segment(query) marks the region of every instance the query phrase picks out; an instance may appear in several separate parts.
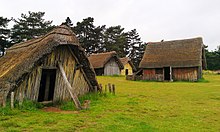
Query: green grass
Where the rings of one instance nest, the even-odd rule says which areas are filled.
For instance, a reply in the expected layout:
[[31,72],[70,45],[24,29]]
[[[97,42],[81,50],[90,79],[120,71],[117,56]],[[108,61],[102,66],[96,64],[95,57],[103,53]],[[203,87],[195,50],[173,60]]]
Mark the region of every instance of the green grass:
[[74,113],[65,114],[48,112],[44,112],[41,110],[22,110],[17,109],[13,110],[8,109],[9,114],[0,115],[0,131],[96,131],[164,131],[199,131],[220,131],[220,75],[208,75],[203,76],[205,78],[198,82],[152,82],[130,81],[125,80],[125,77],[98,77],[98,81],[104,85],[108,83],[112,83],[116,85],[116,96],[104,96],[94,97],[93,95],[85,96],[84,99],[91,99],[91,105],[90,109]]

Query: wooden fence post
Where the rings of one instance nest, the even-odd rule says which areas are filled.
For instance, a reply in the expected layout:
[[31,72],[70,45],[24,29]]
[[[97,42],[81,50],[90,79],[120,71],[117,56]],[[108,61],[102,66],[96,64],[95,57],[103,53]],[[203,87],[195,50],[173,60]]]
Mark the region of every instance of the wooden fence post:
[[99,91],[100,89],[100,95],[102,93],[103,87],[102,89],[102,84],[99,84],[99,89],[100,87]]
[[115,94],[115,86],[116,85],[112,84],[112,90],[114,96]]
[[0,106],[5,107],[6,107],[5,98],[4,100],[4,95],[2,96],[0,96],[0,104],[1,102]]
[[112,92],[111,88],[111,84],[109,82],[108,85],[110,94]]
[[13,110],[14,106],[14,92],[11,92],[11,107]]
[[96,85],[95,87],[94,85],[95,92],[96,94],[98,90]]
[[107,93],[107,85],[105,85],[105,93]]
[[19,96],[19,106],[22,106],[23,101],[22,94],[20,91]]
[[3,104],[3,108],[6,107],[6,100],[7,96],[5,96],[5,92],[2,97],[3,101],[2,104],[3,102],[2,106]]

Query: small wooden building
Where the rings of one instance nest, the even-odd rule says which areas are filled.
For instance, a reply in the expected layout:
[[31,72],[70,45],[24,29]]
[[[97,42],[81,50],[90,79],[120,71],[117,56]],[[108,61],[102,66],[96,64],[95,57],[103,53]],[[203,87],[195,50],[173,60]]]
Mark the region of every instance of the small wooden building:
[[15,99],[22,98],[40,102],[45,101],[54,101],[67,100],[71,99],[70,93],[67,89],[63,78],[61,72],[62,70],[58,67],[62,67],[71,86],[72,87],[71,92],[77,95],[82,95],[92,90],[93,92],[94,86],[98,86],[94,70],[93,70],[85,53],[83,48],[80,45],[74,33],[65,25],[62,25],[57,27],[53,30],[44,36],[21,43],[16,44],[10,48],[6,50],[6,55],[0,58],[0,104],[2,104],[6,97],[9,97],[12,90],[15,94]]
[[112,52],[108,52],[102,53],[92,54],[89,56],[89,60],[93,67],[95,71],[96,75],[120,75],[122,69],[124,68],[123,65],[118,57],[116,52],[114,51],[110,51]]
[[124,58],[120,58],[120,60],[122,63],[124,67],[125,68],[121,70],[121,75],[133,75],[133,74],[136,70],[136,68],[129,57],[122,57]]
[[191,38],[193,39],[177,40],[171,41],[155,42],[151,42],[146,45],[146,47],[145,52],[141,61],[139,65],[139,68],[143,69],[143,80],[155,80],[162,81],[166,80],[170,81],[174,80],[181,80],[196,81],[201,78],[202,78],[202,69],[206,67],[205,54],[202,38]]

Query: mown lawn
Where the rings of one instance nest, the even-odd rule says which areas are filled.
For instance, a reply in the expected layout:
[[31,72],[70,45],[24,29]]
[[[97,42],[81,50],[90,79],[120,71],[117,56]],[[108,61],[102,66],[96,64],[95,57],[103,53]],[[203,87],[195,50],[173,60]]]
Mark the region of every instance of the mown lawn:
[[110,82],[116,84],[116,96],[109,95],[106,97],[102,97],[97,100],[92,100],[90,109],[70,114],[65,114],[49,112],[44,112],[41,110],[28,111],[26,110],[20,111],[16,109],[11,112],[11,114],[1,115],[0,120],[0,130],[3,131],[136,131],[204,131],[220,131],[220,75],[205,75],[204,77],[206,81],[202,82],[155,82],[127,81],[122,77],[98,77],[99,83],[106,84]]

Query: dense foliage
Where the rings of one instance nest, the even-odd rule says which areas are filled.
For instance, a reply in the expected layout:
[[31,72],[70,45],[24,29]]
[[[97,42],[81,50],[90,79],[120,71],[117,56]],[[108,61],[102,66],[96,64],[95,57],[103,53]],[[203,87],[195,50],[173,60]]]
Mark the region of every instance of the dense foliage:
[[[140,37],[136,29],[130,31],[126,31],[121,25],[106,27],[106,25],[94,26],[94,18],[90,17],[86,18],[79,22],[76,22],[76,25],[74,25],[68,16],[65,21],[62,23],[70,27],[76,35],[88,55],[92,53],[98,53],[110,51],[116,51],[119,57],[123,57],[127,56],[131,59],[136,67],[138,67],[144,52],[145,46]],[[8,25],[11,19],[0,17],[0,56],[5,54],[5,49],[13,45],[13,44],[25,41],[43,35],[53,28],[52,21],[43,19],[45,12],[30,12],[29,10],[28,14],[21,14],[21,18],[13,19],[14,25],[10,30],[8,27]],[[210,51],[206,50],[207,69],[211,70],[216,70],[220,69],[220,46],[214,51]]]
[[[88,17],[81,22],[77,22],[76,26],[72,27],[73,30],[76,34],[80,41],[80,42],[85,49],[87,53],[87,54],[96,53],[106,52],[111,51],[116,51],[119,57],[126,57],[124,56],[130,57],[136,67],[138,67],[138,65],[141,60],[142,56],[144,52],[144,43],[142,42],[140,37],[136,29],[126,32],[124,28],[119,25],[117,26],[111,26],[107,28],[105,25],[99,26],[95,26],[94,23],[94,18]],[[65,23],[69,23],[67,18]]]
[[10,47],[10,43],[9,39],[10,31],[8,28],[8,23],[12,20],[2,17],[0,17],[0,56],[4,54],[5,50],[5,48],[6,48]]
[[218,46],[216,50],[212,51],[210,51],[206,50],[206,54],[207,68],[210,70],[220,70],[220,46]]
[[11,30],[12,33],[11,34],[12,43],[17,43],[22,42],[45,34],[54,26],[50,25],[52,24],[52,21],[45,21],[43,18],[45,14],[44,12],[30,12],[29,10],[28,15],[22,13],[21,16],[21,18],[15,19],[14,20],[15,23],[12,29]]

